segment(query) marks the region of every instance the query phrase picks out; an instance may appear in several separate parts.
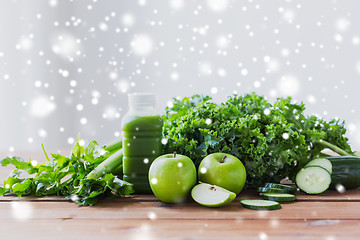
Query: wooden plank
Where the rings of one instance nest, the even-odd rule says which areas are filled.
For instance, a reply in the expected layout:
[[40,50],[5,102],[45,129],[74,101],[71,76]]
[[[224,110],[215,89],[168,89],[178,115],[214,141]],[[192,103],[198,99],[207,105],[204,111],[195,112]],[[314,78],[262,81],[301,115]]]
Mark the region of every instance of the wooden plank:
[[360,189],[351,189],[353,190],[348,190],[343,193],[339,193],[338,191],[333,190],[329,190],[321,194],[315,195],[308,195],[300,191],[296,193],[296,197],[298,201],[360,201]]
[[[15,195],[10,195],[12,196],[0,196],[0,202],[12,202],[16,201],[35,202],[69,202],[71,201],[63,197],[59,197],[54,195],[48,196],[43,196],[39,197],[35,196],[23,196],[20,198]],[[103,199],[102,201],[126,202],[129,201],[133,202],[146,201],[159,202],[159,201],[153,194],[143,195],[139,195],[133,194],[135,195],[131,195],[124,197],[119,197],[108,199]]]
[[207,219],[195,220],[128,220],[120,220],[114,221],[110,219],[100,219],[95,221],[87,219],[78,220],[68,219],[64,220],[50,219],[45,220],[18,221],[0,220],[0,231],[3,239],[9,240],[22,239],[51,240],[76,239],[108,239],[106,240],[119,239],[152,240],[159,239],[195,239],[199,240],[220,239],[265,239],[269,240],[276,239],[282,240],[295,239],[357,239],[360,233],[359,222],[355,220],[316,220],[312,221],[294,220],[249,220],[245,221],[241,220],[211,220]]
[[11,219],[15,218],[36,219],[95,219],[150,219],[154,218],[159,219],[231,219],[235,220],[258,219],[345,219],[354,220],[359,219],[360,213],[360,204],[357,202],[298,202],[282,204],[282,210],[268,211],[259,211],[246,209],[242,207],[238,200],[222,208],[207,208],[194,203],[190,203],[182,205],[174,205],[157,202],[118,202],[109,201],[101,203],[94,207],[80,207],[73,203],[67,202],[0,202],[0,219]]
[[[318,195],[308,195],[299,191],[295,193],[298,201],[360,201],[360,189],[354,189],[352,190],[348,190],[343,193],[340,193],[336,191],[330,190]],[[35,197],[37,196],[23,196],[21,199],[16,196],[6,196],[4,197],[0,197],[0,202],[19,201],[56,201],[54,202],[63,201],[68,202],[67,199],[55,196]],[[111,201],[121,202],[126,201],[136,201],[134,202],[143,201],[151,201],[158,202],[159,200],[152,194],[142,195],[138,195],[134,194],[125,198],[120,197],[118,198],[111,199]],[[237,199],[237,200],[251,198],[260,198],[257,192],[253,190],[246,190],[241,192]]]
[[[297,201],[325,201],[323,202],[330,201],[360,201],[360,188],[356,189],[354,189],[345,191],[344,193],[340,193],[337,191],[333,190],[329,190],[321,194],[313,195],[308,195],[300,191],[299,190],[295,193]],[[254,190],[247,190],[239,194],[238,199],[257,198],[259,198],[259,194]]]

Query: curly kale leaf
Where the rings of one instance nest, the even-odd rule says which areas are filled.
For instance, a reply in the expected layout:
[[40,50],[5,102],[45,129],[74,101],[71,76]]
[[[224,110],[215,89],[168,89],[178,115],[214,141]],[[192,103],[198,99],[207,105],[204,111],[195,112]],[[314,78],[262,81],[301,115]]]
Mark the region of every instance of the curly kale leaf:
[[330,146],[337,146],[346,153],[352,154],[347,138],[343,136],[346,131],[344,124],[334,120],[328,122],[314,116],[306,116],[304,104],[292,103],[291,97],[278,99],[273,105],[264,98],[253,93],[242,96],[232,95],[226,102],[219,104],[213,103],[210,97],[202,97],[198,95],[181,100],[175,99],[172,107],[168,107],[164,116],[164,125],[163,134],[167,141],[163,148],[163,153],[175,152],[189,156],[197,166],[206,155],[216,152],[223,152],[235,155],[244,163],[247,171],[247,188],[257,187],[266,182],[277,182],[286,177],[293,179],[297,171],[311,159],[322,154],[323,149]]

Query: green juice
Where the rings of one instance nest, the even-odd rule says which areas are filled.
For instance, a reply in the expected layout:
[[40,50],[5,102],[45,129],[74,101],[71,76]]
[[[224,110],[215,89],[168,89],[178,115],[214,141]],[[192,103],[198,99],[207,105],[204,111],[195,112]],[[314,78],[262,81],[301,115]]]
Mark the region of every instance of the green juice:
[[148,175],[149,168],[154,159],[161,154],[161,142],[163,121],[160,115],[150,116],[140,116],[129,114],[130,115],[125,115],[122,121],[123,141],[123,149],[124,153],[123,162],[123,179],[133,184],[133,187],[136,193],[150,193],[152,192],[149,184]]

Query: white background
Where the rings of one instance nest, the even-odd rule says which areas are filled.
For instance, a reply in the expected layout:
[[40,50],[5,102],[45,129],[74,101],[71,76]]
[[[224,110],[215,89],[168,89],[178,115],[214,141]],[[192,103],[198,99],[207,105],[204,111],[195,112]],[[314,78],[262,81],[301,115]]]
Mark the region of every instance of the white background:
[[233,93],[243,94],[255,91],[272,101],[278,97],[289,96],[306,104],[308,113],[329,119],[337,117],[346,121],[349,137],[354,150],[360,150],[360,28],[359,1],[289,1],[240,1],[222,0],[192,1],[178,0],[162,1],[158,0],[86,1],[53,0],[43,1],[14,0],[0,1],[0,150],[10,152],[25,150],[40,150],[41,142],[50,150],[65,149],[70,147],[77,135],[104,143],[121,135],[120,122],[127,108],[127,93],[143,91],[157,93],[159,111],[163,111],[172,97],[189,96],[196,93],[210,95],[217,101],[223,101]]

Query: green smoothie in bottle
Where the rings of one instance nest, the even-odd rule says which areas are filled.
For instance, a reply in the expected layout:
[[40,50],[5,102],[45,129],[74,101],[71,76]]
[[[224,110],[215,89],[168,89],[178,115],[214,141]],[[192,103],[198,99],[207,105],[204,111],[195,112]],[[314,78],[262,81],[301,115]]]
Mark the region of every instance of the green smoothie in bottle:
[[123,144],[124,157],[123,158],[123,179],[133,184],[133,187],[136,193],[152,193],[148,179],[148,174],[149,168],[154,159],[161,154],[161,141],[163,121],[160,115],[155,110],[155,95],[148,93],[135,93],[133,94],[129,94],[129,111],[124,116],[122,120]]

